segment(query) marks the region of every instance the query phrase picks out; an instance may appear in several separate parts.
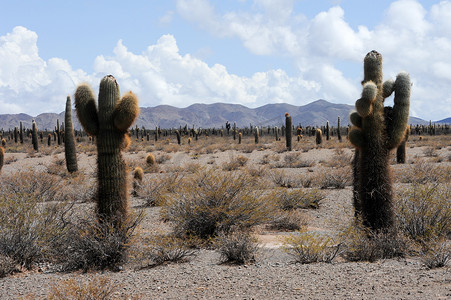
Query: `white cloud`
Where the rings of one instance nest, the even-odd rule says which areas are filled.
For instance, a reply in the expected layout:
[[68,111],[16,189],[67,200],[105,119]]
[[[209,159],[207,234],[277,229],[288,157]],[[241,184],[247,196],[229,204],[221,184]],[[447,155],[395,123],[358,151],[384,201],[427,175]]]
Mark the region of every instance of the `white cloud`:
[[39,55],[37,43],[38,34],[23,27],[19,26],[13,29],[12,32],[0,37],[0,95],[1,113],[15,113],[24,112],[35,115],[40,112],[59,111],[64,110],[66,96],[74,91],[75,83],[89,78],[82,70],[73,70],[67,61],[57,58],[53,58],[45,62]]
[[[414,81],[411,99],[412,112],[423,118],[446,117],[451,116],[451,109],[449,102],[451,91],[450,79],[451,75],[451,18],[451,1],[442,1],[433,5],[428,12],[417,0],[400,0],[392,2],[384,13],[381,23],[373,28],[369,28],[363,24],[354,29],[347,22],[344,10],[339,6],[332,7],[328,10],[319,13],[309,20],[293,11],[293,1],[254,0],[254,12],[229,11],[220,16],[208,0],[178,0],[178,14],[219,38],[229,37],[240,39],[245,47],[253,54],[283,57],[292,57],[294,65],[298,68],[300,76],[314,82],[319,88],[315,96],[339,102],[353,104],[355,99],[359,97],[361,75],[345,70],[341,71],[334,66],[353,64],[363,70],[361,65],[366,52],[376,49],[384,55],[384,72],[386,78],[393,78],[402,70],[408,71]],[[201,17],[195,14],[189,14],[188,7],[192,9],[203,8]]]

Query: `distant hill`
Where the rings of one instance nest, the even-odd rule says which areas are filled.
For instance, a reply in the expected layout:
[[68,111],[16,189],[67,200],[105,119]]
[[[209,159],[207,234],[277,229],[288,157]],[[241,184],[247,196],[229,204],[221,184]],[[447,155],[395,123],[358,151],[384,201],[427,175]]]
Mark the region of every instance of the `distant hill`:
[[[338,116],[340,116],[342,126],[348,125],[349,114],[354,110],[354,105],[336,104],[323,100],[318,100],[303,106],[297,106],[283,103],[269,104],[256,108],[249,108],[244,105],[219,103],[211,104],[194,104],[184,108],[179,108],[167,105],[161,105],[154,107],[141,108],[141,112],[135,125],[151,129],[159,126],[163,128],[172,128],[186,125],[204,128],[221,127],[228,121],[232,124],[236,122],[238,127],[253,126],[281,126],[285,121],[284,113],[288,112],[292,116],[294,125],[311,126],[325,125],[328,120],[332,126],[336,126]],[[61,124],[64,120],[64,111],[59,114],[53,113],[46,113],[33,117],[26,114],[6,114],[0,115],[0,128],[6,129],[18,126],[21,120],[26,128],[30,128],[32,120],[36,121],[39,129],[54,129],[59,118]],[[410,117],[409,124],[428,124],[428,122],[418,118]],[[74,127],[80,130],[80,125],[73,111]],[[451,123],[449,118],[441,121]]]
[[451,117],[441,120],[435,122],[435,123],[446,124],[451,124]]

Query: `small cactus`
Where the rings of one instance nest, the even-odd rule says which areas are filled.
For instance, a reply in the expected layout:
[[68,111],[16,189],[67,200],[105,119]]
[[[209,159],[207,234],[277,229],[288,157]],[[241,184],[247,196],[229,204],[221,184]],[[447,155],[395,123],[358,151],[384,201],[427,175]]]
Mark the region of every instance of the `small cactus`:
[[2,137],[1,142],[2,147],[5,147],[6,145],[6,141],[4,137],[3,139]]
[[152,166],[156,164],[155,156],[151,153],[149,153],[148,155],[147,153],[146,160],[147,165]]
[[178,145],[181,145],[181,136],[179,130],[177,130],[175,131]]
[[317,128],[315,132],[315,139],[316,145],[318,145],[322,144],[322,133],[321,129]]
[[66,165],[68,172],[72,173],[78,171],[78,167],[76,154],[75,139],[72,122],[72,111],[71,100],[70,96],[67,96],[66,104],[65,117],[65,124],[64,139],[65,153]]
[[241,144],[242,140],[242,134],[243,133],[239,132],[238,137],[238,144]]
[[83,127],[88,134],[96,138],[98,156],[97,159],[98,190],[96,199],[97,203],[97,214],[100,221],[113,222],[119,226],[126,220],[128,211],[126,164],[121,154],[121,150],[126,146],[127,134],[128,128],[133,124],[139,113],[138,101],[136,96],[130,91],[120,99],[119,87],[114,77],[110,75],[103,77],[100,83],[98,102],[98,109],[92,90],[87,84],[83,84],[78,87],[75,94],[75,105],[78,118]]
[[138,196],[139,189],[141,188],[143,179],[144,173],[143,169],[140,167],[138,166],[134,168],[133,175],[133,190],[132,195],[134,196]]
[[[361,98],[356,101],[356,111],[350,115],[350,121],[354,126],[349,133],[349,139],[356,149],[355,166],[357,170],[358,180],[356,187],[358,195],[355,200],[359,202],[356,207],[364,225],[375,231],[393,229],[395,218],[392,207],[393,197],[391,173],[389,167],[389,157],[390,151],[399,145],[405,136],[409,114],[410,94],[410,79],[408,74],[404,72],[399,74],[394,82],[390,80],[383,82],[382,65],[382,57],[377,51],[370,51],[364,59],[364,78],[362,82],[363,88]],[[384,106],[384,99],[395,92],[393,108]]]

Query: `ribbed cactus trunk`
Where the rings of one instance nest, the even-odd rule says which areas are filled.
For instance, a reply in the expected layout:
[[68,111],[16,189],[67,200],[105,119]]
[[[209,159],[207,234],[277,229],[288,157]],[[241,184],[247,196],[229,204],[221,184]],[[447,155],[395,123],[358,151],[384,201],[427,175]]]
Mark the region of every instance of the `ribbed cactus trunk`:
[[288,151],[292,151],[292,117],[287,113],[285,113],[285,119],[286,117],[285,124],[285,129],[286,143],[286,147]]
[[339,142],[342,142],[341,129],[341,121],[340,117],[338,117],[337,126],[337,135]]
[[4,151],[3,147],[0,147],[0,173],[2,169],[2,168],[4,164]]
[[113,76],[108,75],[101,80],[98,99],[98,110],[96,107],[94,96],[90,87],[84,84],[78,87],[75,96],[75,104],[78,118],[88,134],[96,137],[98,157],[97,156],[98,173],[97,213],[99,218],[102,222],[112,222],[118,226],[126,220],[128,208],[127,185],[126,175],[127,173],[125,161],[122,157],[121,152],[123,145],[127,142],[126,137],[127,130],[135,120],[139,113],[139,109],[136,96],[130,92],[120,99],[118,84]]
[[401,143],[397,148],[396,155],[397,162],[398,164],[402,164],[406,163],[406,144],[408,139],[410,135],[410,126],[407,126],[405,136]]
[[37,126],[34,120],[32,122],[32,141],[33,149],[36,151],[38,151],[38,139]]
[[330,130],[329,121],[327,121],[325,131],[326,129],[326,140],[330,140]]
[[258,144],[259,142],[259,136],[260,136],[259,132],[259,128],[256,126],[254,129],[254,136],[255,144]]
[[[382,57],[377,51],[372,51],[364,58],[364,75],[362,97],[356,101],[356,112],[351,115],[350,119],[354,126],[349,134],[350,141],[357,148],[356,166],[359,179],[357,185],[359,206],[361,210],[361,217],[365,226],[373,230],[382,230],[393,229],[395,217],[392,207],[393,197],[391,173],[389,167],[389,152],[398,145],[404,136],[407,124],[409,111],[410,83],[409,75],[403,72],[397,76],[396,82],[390,81],[383,83],[382,66]],[[384,107],[384,99],[392,94],[395,91],[394,107]]]
[[68,172],[72,173],[78,171],[78,167],[76,153],[75,136],[73,128],[72,119],[72,109],[71,100],[70,96],[67,96],[66,104],[65,117],[65,132],[64,137],[65,153],[66,165]]
[[19,130],[20,130],[19,132],[20,142],[22,145],[24,141],[23,138],[23,126],[21,121],[20,124]]
[[317,128],[315,132],[315,137],[316,145],[318,145],[322,144],[322,133],[321,129]]

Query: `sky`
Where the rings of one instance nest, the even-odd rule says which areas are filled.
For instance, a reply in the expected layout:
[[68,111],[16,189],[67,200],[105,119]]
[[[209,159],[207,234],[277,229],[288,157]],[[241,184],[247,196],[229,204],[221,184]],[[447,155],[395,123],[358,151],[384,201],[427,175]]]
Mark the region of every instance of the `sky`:
[[[132,0],[125,1],[85,0],[70,1],[52,0],[3,0],[0,15],[0,114],[13,113],[25,113],[35,116],[41,113],[64,111],[67,94],[73,96],[78,84],[88,82],[97,94],[100,79],[109,73],[116,77],[122,94],[130,90],[137,94],[140,107],[151,107],[163,104],[184,107],[197,103],[233,103],[255,108],[270,103],[287,103],[295,105],[304,105],[321,98],[330,102],[354,105],[361,93],[361,81],[363,77],[363,59],[366,53],[374,49],[382,54],[384,62],[384,79],[395,79],[398,72],[407,71],[412,80],[411,115],[432,121],[451,117],[451,1],[409,0],[388,1],[344,0]],[[389,98],[386,105],[393,105],[393,99]]]

